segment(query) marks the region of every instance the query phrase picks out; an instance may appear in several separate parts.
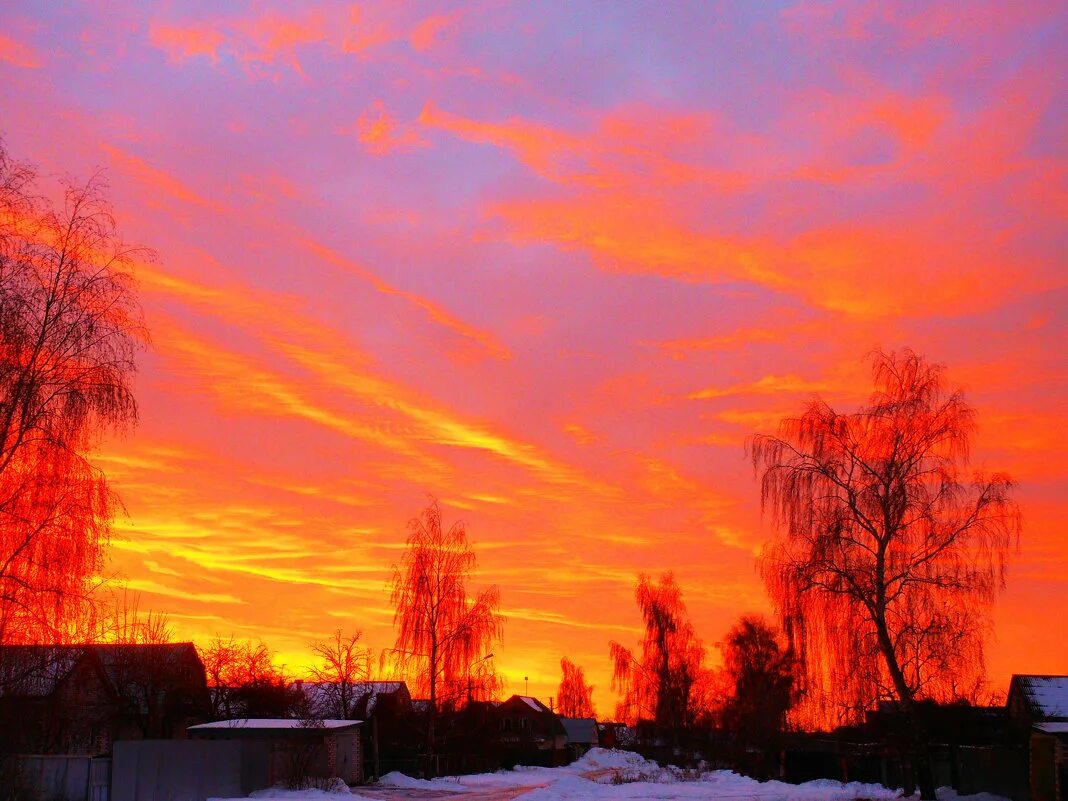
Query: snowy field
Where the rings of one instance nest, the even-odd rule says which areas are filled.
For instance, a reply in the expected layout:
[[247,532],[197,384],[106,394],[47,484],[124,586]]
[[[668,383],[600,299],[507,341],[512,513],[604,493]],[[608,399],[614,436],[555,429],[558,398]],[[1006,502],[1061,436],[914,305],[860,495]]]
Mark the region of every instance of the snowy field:
[[[616,799],[659,799],[663,801],[697,799],[741,801],[748,799],[767,801],[851,801],[855,799],[886,800],[898,797],[900,792],[877,785],[819,780],[797,785],[773,781],[761,783],[728,771],[714,771],[697,775],[672,768],[662,768],[634,753],[602,749],[595,749],[572,765],[559,768],[518,767],[511,771],[425,780],[413,779],[398,773],[387,774],[377,784],[350,791],[341,784],[336,793],[319,790],[298,791],[275,789],[253,793],[254,798],[293,801],[389,801],[393,799],[442,799],[446,801],[505,801],[520,798],[524,801],[612,801]],[[949,787],[938,791],[939,801],[955,801],[958,797]],[[962,797],[972,801],[1005,801],[997,796],[982,794]]]

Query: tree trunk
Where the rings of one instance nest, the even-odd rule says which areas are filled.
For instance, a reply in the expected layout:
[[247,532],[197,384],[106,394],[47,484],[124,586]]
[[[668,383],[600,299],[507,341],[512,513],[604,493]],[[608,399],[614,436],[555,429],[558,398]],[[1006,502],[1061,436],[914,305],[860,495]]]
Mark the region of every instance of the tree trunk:
[[895,687],[902,710],[909,719],[917,785],[918,784],[922,801],[935,801],[936,797],[929,745],[925,727],[897,659],[884,618],[875,621],[880,649]]
[[436,701],[437,665],[437,645],[435,641],[431,646],[430,667],[430,681],[429,685],[430,693],[428,715],[428,739],[427,746],[429,757],[428,771],[433,777],[436,773],[434,764],[435,744]]
[[373,768],[374,778],[377,781],[380,776],[380,759],[379,740],[378,717],[373,715],[371,723],[372,727]]

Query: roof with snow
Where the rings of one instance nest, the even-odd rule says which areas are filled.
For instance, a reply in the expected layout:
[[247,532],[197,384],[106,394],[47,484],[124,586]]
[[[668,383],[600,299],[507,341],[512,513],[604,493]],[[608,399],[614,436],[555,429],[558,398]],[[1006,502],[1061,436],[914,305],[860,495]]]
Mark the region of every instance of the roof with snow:
[[541,713],[551,713],[550,709],[537,699],[529,696],[514,695],[503,703],[505,704],[522,703],[534,711]]
[[590,718],[570,718],[560,716],[560,720],[564,727],[569,743],[595,745],[599,743],[597,720]]
[[1029,708],[1034,719],[1048,721],[1068,721],[1068,675],[1013,675],[1010,687],[1010,696],[1014,685],[1019,688]]
[[318,720],[259,718],[240,718],[195,725],[188,727],[188,731],[267,730],[304,730],[309,731],[324,730],[337,730],[359,725],[363,721],[330,719]]
[[1054,722],[1037,724],[1035,728],[1046,733],[1061,735],[1068,734],[1068,721],[1064,721],[1060,722]]
[[367,681],[344,684],[337,682],[323,681],[319,682],[298,680],[291,685],[304,695],[313,713],[325,717],[342,718],[340,717],[366,719],[371,717],[380,699],[391,696],[397,696],[406,699],[408,695],[406,683],[402,681]]

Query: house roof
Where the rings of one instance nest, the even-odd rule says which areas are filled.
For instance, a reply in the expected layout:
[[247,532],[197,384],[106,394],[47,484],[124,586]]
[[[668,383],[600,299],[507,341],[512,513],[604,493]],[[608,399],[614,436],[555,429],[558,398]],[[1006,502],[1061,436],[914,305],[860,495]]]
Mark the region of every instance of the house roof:
[[537,699],[529,696],[514,695],[502,703],[509,705],[520,703],[528,707],[535,712],[552,714],[550,709]]
[[1068,734],[1068,721],[1064,721],[1060,722],[1052,722],[1036,724],[1035,728],[1046,733],[1053,734]]
[[47,697],[53,694],[58,686],[71,672],[85,653],[82,647],[43,645],[9,645],[0,647],[0,695],[31,697]]
[[169,671],[165,675],[183,663],[201,665],[193,643],[145,644],[22,645],[0,646],[0,694],[16,695],[26,697],[47,697],[52,695],[83,658],[93,659],[112,689],[120,695],[125,695],[130,682],[146,669]]
[[564,727],[569,743],[597,745],[599,741],[598,734],[598,728],[596,720],[592,718],[577,718],[559,717]]
[[1041,720],[1068,720],[1068,675],[1013,675],[1012,684],[1019,687],[1034,717]]
[[330,719],[324,720],[307,721],[300,719],[246,718],[240,718],[200,724],[188,727],[188,731],[219,730],[305,730],[313,731],[318,729],[337,730],[359,725],[363,721]]
[[[346,714],[367,718],[371,716],[380,698],[407,691],[405,681],[367,681],[352,683],[347,694],[348,701]],[[336,682],[311,682],[299,680],[292,684],[304,695],[313,710],[338,710],[341,704],[341,684]]]

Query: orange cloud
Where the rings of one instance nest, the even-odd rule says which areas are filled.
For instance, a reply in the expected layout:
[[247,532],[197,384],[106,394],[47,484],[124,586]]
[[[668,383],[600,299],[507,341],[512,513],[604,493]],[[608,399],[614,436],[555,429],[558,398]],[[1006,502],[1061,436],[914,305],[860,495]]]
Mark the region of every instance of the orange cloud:
[[43,65],[39,56],[28,46],[5,34],[0,33],[0,61],[6,62],[14,66],[29,69],[38,69]]
[[769,395],[826,392],[827,386],[823,381],[813,381],[794,375],[767,375],[754,382],[743,384],[737,384],[725,387],[710,387],[690,393],[687,397],[694,400],[716,399],[736,395]]
[[117,147],[102,143],[101,148],[121,170],[156,193],[162,193],[182,202],[211,211],[217,212],[222,209],[216,202],[205,197],[171,174],[153,166],[143,159]]
[[428,102],[418,119],[423,125],[448,132],[471,142],[492,145],[509,150],[525,165],[539,176],[558,183],[581,185],[599,189],[656,185],[673,186],[689,183],[701,183],[728,192],[738,191],[748,183],[746,177],[735,170],[690,163],[663,155],[677,146],[692,143],[698,135],[707,134],[712,122],[699,114],[665,115],[653,110],[639,109],[603,118],[592,132],[576,134],[519,119],[511,119],[503,123],[491,123],[470,119],[444,111]]
[[366,151],[375,155],[382,155],[427,146],[427,142],[419,136],[417,131],[414,127],[402,125],[389,112],[382,100],[376,100],[371,106],[362,112],[353,127],[340,129],[341,133],[351,133],[354,129],[358,139]]
[[509,350],[491,334],[480,330],[455,317],[432,301],[413,293],[392,286],[365,268],[313,240],[305,238],[300,241],[309,251],[324,261],[355,275],[368,282],[378,291],[384,294],[397,296],[421,309],[433,321],[478,344],[498,359],[509,359],[510,355]]
[[321,13],[313,10],[302,16],[288,16],[277,13],[269,13],[245,18],[235,17],[190,23],[175,23],[156,20],[149,27],[149,41],[153,46],[165,50],[173,60],[181,61],[199,56],[206,56],[214,63],[218,63],[221,52],[225,52],[250,69],[282,62],[302,77],[306,76],[297,52],[301,48],[327,40],[327,22]]
[[780,13],[786,31],[804,38],[811,44],[837,40],[864,42],[878,38],[892,41],[902,47],[911,47],[935,39],[965,40],[993,32],[1001,33],[1047,19],[1064,8],[1055,0],[1048,0],[1012,5],[982,0],[969,4],[966,14],[958,3],[946,0],[913,5],[904,5],[873,0],[858,3],[847,0],[806,0],[790,5]]
[[183,25],[172,25],[155,22],[149,27],[149,40],[152,45],[167,52],[172,60],[179,61],[200,56],[206,56],[213,62],[218,62],[218,51],[225,41],[225,37],[215,24],[208,23]]
[[431,48],[443,32],[453,26],[462,15],[460,11],[447,14],[436,14],[422,20],[409,34],[409,42],[412,48],[418,51],[425,51]]
[[[428,104],[419,118],[422,125],[507,151],[535,175],[566,188],[559,194],[529,191],[491,202],[487,212],[506,223],[506,237],[518,244],[550,242],[588,252],[601,268],[703,282],[746,281],[800,297],[821,308],[861,317],[976,310],[1003,301],[1006,295],[1050,288],[1040,271],[1026,270],[1015,242],[959,210],[993,182],[1035,176],[1028,191],[1002,194],[1018,204],[1033,199],[1034,213],[1053,218],[1064,200],[1046,177],[1064,173],[1064,161],[1023,157],[1028,135],[1052,100],[1049,81],[1029,68],[1007,82],[998,102],[970,120],[934,90],[914,97],[884,89],[868,77],[854,76],[855,89],[834,95],[824,91],[791,99],[791,124],[809,148],[788,157],[756,153],[744,132],[717,129],[714,119],[618,111],[601,116],[589,132],[576,132],[519,119],[491,123],[463,117]],[[857,204],[878,203],[882,194],[928,191],[929,195],[893,211],[893,225],[880,214],[821,219],[808,209],[800,182],[857,193]],[[688,144],[715,130],[724,150],[741,155],[729,170],[684,157]],[[733,205],[763,196],[764,219],[720,225],[715,209],[733,219]],[[673,190],[688,185],[713,212],[701,221],[692,219],[693,201],[676,202]],[[889,151],[872,159],[866,154],[873,130],[886,135]],[[1023,287],[1012,274],[1031,274]]]

